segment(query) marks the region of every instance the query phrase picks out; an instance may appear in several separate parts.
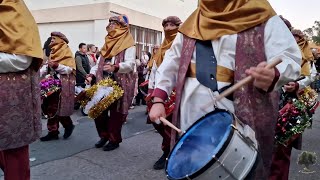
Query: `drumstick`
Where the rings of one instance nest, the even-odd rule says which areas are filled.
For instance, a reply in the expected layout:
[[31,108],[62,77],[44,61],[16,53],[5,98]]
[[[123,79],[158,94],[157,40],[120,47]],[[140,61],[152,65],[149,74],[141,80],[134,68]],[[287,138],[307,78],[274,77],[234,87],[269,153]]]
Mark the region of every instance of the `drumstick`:
[[[226,97],[231,94],[238,89],[245,85],[254,80],[255,79],[251,76],[249,76],[241,80],[237,83],[223,92],[215,98],[215,101],[219,101],[225,97]],[[280,59],[276,59],[266,66],[265,68],[269,69],[273,68],[277,65],[283,61]],[[205,109],[204,110],[211,106],[214,102],[210,102],[201,108],[201,109]]]
[[160,119],[164,125],[166,125],[177,131],[179,134],[182,134],[182,130],[178,128],[166,119],[162,117],[160,117]]

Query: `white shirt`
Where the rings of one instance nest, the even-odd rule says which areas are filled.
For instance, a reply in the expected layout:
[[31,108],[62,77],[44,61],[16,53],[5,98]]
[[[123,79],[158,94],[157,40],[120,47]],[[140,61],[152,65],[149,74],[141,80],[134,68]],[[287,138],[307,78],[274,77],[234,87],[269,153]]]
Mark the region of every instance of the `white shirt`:
[[303,89],[311,84],[315,79],[317,74],[317,69],[316,71],[315,65],[313,62],[312,65],[310,67],[310,71],[311,71],[309,76],[307,76],[303,79],[299,81],[298,82],[299,86],[299,90]]
[[0,73],[4,73],[17,72],[25,70],[31,65],[32,61],[33,58],[25,55],[19,55],[6,53],[0,52]]

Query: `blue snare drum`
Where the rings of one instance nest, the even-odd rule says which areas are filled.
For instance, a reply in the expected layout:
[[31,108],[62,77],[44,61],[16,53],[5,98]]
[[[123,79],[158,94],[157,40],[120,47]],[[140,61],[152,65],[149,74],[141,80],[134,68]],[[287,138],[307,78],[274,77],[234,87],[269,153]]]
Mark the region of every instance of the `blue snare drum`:
[[226,180],[244,179],[248,174],[256,161],[258,152],[257,149],[258,147],[254,131],[248,126],[243,124],[232,114],[224,110],[217,109],[203,117],[191,126],[180,138],[169,155],[166,164],[166,171],[168,179],[175,180],[201,179],[206,180],[217,180],[221,179]]

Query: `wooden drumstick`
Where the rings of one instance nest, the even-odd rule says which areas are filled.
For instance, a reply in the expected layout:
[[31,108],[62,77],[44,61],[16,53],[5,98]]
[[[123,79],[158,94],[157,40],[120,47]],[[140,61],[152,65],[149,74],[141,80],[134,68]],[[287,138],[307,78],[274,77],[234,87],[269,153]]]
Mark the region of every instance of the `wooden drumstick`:
[[[215,101],[219,101],[225,97],[226,97],[246,84],[247,84],[255,79],[251,76],[249,76],[241,80],[237,83],[223,92],[215,98]],[[265,68],[269,69],[273,68],[277,65],[281,63],[283,61],[280,59],[276,59],[266,66]],[[215,102],[211,102],[200,108],[202,109],[206,109],[211,106]]]
[[163,124],[168,126],[175,130],[180,134],[182,134],[182,130],[178,128],[166,119],[162,117],[160,117],[160,122],[161,120]]

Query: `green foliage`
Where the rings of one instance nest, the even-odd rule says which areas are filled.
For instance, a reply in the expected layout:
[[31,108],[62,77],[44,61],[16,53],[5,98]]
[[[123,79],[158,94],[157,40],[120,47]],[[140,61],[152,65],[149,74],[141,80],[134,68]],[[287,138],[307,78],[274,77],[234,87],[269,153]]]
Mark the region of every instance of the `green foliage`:
[[309,29],[304,30],[304,34],[305,32],[306,34],[315,44],[320,45],[320,21],[315,21],[314,26],[311,28],[307,28]]

